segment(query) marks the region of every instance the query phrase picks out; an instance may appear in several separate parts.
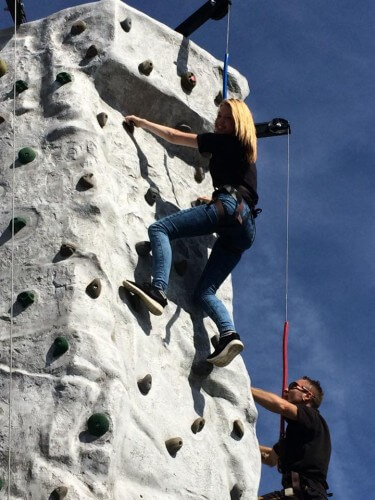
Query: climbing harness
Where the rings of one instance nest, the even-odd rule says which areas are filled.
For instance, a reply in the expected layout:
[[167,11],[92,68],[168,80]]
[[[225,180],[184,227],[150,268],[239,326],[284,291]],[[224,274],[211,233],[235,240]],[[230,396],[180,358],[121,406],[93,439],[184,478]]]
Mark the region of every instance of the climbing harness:
[[[289,282],[288,284],[289,276],[289,213],[290,191],[290,128],[288,123],[287,144],[287,161],[286,196],[286,239],[285,262],[285,318],[283,332],[282,355],[282,362],[283,366],[282,377],[282,396],[284,395],[285,391],[288,387],[288,336],[289,332],[288,311],[288,290]],[[280,422],[280,438],[285,437],[285,420],[281,415]]]

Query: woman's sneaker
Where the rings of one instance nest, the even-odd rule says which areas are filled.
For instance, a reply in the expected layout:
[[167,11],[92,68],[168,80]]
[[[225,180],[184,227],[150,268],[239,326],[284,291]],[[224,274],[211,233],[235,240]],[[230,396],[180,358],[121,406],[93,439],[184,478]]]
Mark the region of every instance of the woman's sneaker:
[[137,295],[143,301],[147,308],[152,314],[157,315],[161,315],[164,309],[168,302],[164,291],[160,289],[155,287],[148,283],[144,283],[141,285],[126,279],[123,283],[124,288]]
[[219,342],[215,349],[213,353],[207,357],[207,361],[219,367],[225,367],[243,350],[244,346],[240,339],[240,336],[234,332],[229,335],[220,338]]

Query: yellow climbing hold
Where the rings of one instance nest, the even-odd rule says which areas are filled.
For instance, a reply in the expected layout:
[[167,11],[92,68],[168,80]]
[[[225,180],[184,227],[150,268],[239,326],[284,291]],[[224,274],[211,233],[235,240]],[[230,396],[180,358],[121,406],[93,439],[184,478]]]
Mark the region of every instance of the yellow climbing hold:
[[8,71],[8,67],[6,62],[4,60],[0,59],[0,78],[5,75]]

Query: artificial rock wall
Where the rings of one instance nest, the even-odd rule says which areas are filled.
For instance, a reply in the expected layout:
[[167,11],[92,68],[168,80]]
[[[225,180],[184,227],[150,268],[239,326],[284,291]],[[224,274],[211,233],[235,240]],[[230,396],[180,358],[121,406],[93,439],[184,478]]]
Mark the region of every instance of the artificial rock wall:
[[[59,12],[47,18],[19,27],[16,45],[16,69],[13,64],[14,40],[12,29],[0,32],[0,201],[0,478],[6,491],[10,469],[10,499],[77,499],[153,500],[255,498],[261,470],[255,430],[256,410],[249,392],[251,381],[240,356],[226,368],[211,368],[204,361],[211,348],[210,340],[216,333],[214,326],[191,302],[191,295],[215,236],[175,243],[168,307],[162,317],[150,316],[143,306],[121,287],[123,278],[150,279],[150,255],[137,255],[135,243],[147,239],[147,227],[157,218],[189,206],[196,196],[212,192],[208,176],[198,185],[202,173],[194,169],[206,166],[196,151],[171,146],[138,128],[132,133],[123,127],[122,113],[133,113],[173,126],[183,123],[197,132],[209,130],[216,114],[222,76],[221,63],[179,34],[117,0],[104,0]],[[248,92],[247,81],[231,68],[228,94],[244,98]],[[187,70],[195,73],[197,84],[192,90],[184,89],[180,78]],[[231,286],[229,278],[219,292],[228,305],[231,301]],[[150,187],[159,191],[154,200],[144,198]],[[18,81],[15,100],[13,82]],[[13,105],[15,138],[13,142]]]

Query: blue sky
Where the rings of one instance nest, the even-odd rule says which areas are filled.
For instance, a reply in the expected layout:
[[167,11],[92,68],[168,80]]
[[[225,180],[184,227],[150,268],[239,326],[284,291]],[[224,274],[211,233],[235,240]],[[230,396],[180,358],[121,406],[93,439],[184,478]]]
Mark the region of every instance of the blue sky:
[[[289,349],[290,381],[304,374],[320,379],[327,395],[321,409],[331,428],[333,452],[328,480],[336,499],[353,500],[374,497],[371,466],[374,462],[373,444],[374,376],[371,368],[375,349],[374,277],[375,233],[373,217],[375,212],[375,142],[372,137],[375,86],[374,37],[375,0],[343,0],[339,2],[290,0],[282,1],[233,0],[231,19],[230,64],[248,78],[252,92],[247,100],[257,121],[265,121],[277,116],[287,118],[293,127],[290,142],[290,232],[288,317],[290,324]],[[258,165],[260,204],[264,211],[257,221],[257,237],[253,248],[246,253],[233,276],[236,325],[245,342],[244,357],[253,385],[279,393],[281,384],[281,342],[285,311],[285,197],[287,142],[285,137],[260,140]],[[128,0],[127,3],[173,28],[203,4],[205,0]],[[220,59],[224,56],[226,20],[208,22],[190,38]],[[87,2],[71,0],[24,0],[28,20],[44,17],[63,8]],[[257,430],[260,443],[271,445],[277,440],[279,423],[276,417],[260,409]],[[279,477],[277,471],[264,468],[260,491],[264,492],[279,488]],[[0,28],[10,27],[10,16],[2,11],[6,0],[0,0]]]

